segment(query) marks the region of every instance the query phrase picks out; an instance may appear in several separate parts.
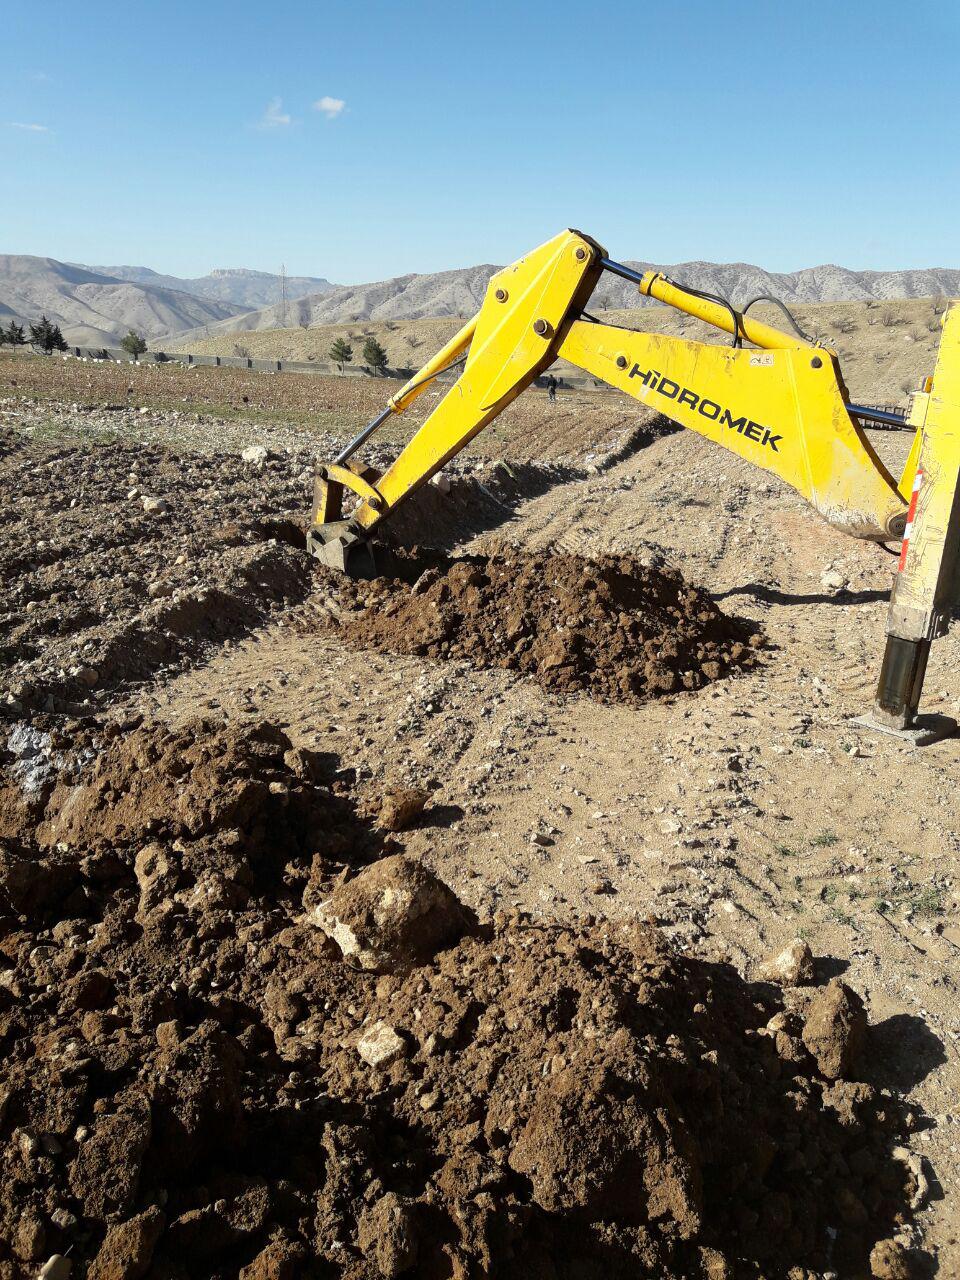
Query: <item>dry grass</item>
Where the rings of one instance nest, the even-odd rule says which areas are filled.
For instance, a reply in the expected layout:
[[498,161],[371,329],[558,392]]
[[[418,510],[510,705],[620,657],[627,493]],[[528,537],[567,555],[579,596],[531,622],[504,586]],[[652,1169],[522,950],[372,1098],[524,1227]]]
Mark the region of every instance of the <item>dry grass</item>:
[[[860,401],[901,403],[922,375],[932,371],[944,299],[925,298],[882,302],[845,302],[802,305],[793,309],[802,327],[838,351],[851,396]],[[331,344],[339,337],[353,345],[355,362],[367,337],[374,337],[385,347],[391,367],[420,367],[463,323],[457,316],[403,321],[362,321],[304,329],[265,330],[217,336],[192,342],[189,347],[197,354],[247,354],[255,358],[326,361]],[[703,341],[724,341],[723,335],[667,307],[653,306],[634,310],[598,312],[600,320],[647,332],[667,333]],[[774,308],[759,306],[750,313],[782,328],[787,323]]]

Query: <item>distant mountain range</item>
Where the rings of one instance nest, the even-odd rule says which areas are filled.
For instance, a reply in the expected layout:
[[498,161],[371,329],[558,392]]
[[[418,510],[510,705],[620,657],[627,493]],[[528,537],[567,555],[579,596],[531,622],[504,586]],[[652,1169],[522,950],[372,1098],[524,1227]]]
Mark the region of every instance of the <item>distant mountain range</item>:
[[[68,342],[77,345],[112,345],[131,328],[141,331],[153,345],[176,335],[179,344],[192,337],[280,327],[474,314],[481,303],[489,276],[499,268],[487,265],[429,274],[412,274],[369,284],[338,286],[323,278],[287,277],[284,309],[279,304],[280,277],[244,269],[219,269],[199,278],[180,278],[133,266],[85,267],[27,255],[0,255],[0,320],[36,321],[42,313],[60,326]],[[950,268],[863,273],[828,264],[791,273],[770,273],[753,265],[688,262],[669,265],[629,262],[638,271],[657,265],[669,275],[703,290],[723,294],[739,306],[758,294],[771,294],[788,303],[901,298],[960,294],[960,270]],[[629,282],[607,274],[589,303],[593,311],[650,305]]]
[[[788,303],[902,298],[960,294],[960,269],[911,270],[892,272],[856,272],[829,264],[792,273],[771,273],[750,264],[718,264],[698,261],[667,265],[631,261],[626,264],[641,272],[655,266],[673,278],[706,291],[719,293],[741,306],[759,294],[770,294]],[[491,264],[425,275],[407,275],[371,284],[343,286],[321,294],[308,294],[287,308],[287,327],[370,320],[413,319],[434,316],[471,316],[481,304],[489,277],[499,269]],[[590,302],[590,310],[626,309],[655,304],[639,295],[635,285],[609,274],[604,276]],[[277,306],[270,306],[203,327],[196,336],[282,327]]]
[[169,289],[146,287],[51,259],[21,255],[0,255],[0,322],[13,318],[25,323],[38,320],[42,313],[60,326],[67,341],[79,345],[113,345],[132,327],[152,340],[166,334],[216,322],[237,314],[241,308]]
[[[115,345],[132,327],[151,341],[215,323],[242,314],[279,298],[280,277],[242,269],[221,269],[195,280],[163,275],[145,267],[88,267],[25,255],[0,255],[0,324],[13,319],[30,323],[44,314],[59,326],[70,344],[86,346]],[[335,287],[323,278],[287,277],[286,288],[291,307],[304,290],[316,296]],[[290,313],[289,324],[297,323]]]
[[[280,296],[280,275],[240,268],[217,269],[200,278],[181,278],[160,273],[146,267],[128,266],[91,266],[84,269],[103,275],[154,288],[164,288],[188,293],[198,297],[230,304],[248,311],[278,303]],[[323,278],[287,276],[285,280],[286,297],[292,301],[308,294],[316,295],[331,291],[338,286]]]

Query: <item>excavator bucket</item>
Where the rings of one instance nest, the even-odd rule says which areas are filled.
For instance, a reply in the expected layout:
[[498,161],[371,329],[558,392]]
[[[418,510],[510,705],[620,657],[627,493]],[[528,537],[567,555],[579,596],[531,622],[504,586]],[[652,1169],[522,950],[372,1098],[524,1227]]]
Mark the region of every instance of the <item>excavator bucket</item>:
[[312,527],[307,536],[307,550],[321,563],[354,578],[372,578],[378,574],[372,545],[366,538],[359,537],[348,519]]
[[306,541],[309,553],[326,566],[355,578],[370,578],[377,575],[372,545],[353,520],[341,517],[345,487],[357,485],[368,500],[378,501],[372,485],[379,475],[371,468],[356,464],[348,467],[333,465],[320,468],[315,478],[312,520]]

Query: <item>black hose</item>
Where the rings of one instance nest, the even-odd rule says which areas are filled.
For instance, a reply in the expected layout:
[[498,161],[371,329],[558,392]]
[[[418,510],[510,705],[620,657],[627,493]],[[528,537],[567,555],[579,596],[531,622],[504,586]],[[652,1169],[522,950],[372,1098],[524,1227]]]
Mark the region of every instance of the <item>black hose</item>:
[[675,287],[692,296],[719,304],[729,311],[733,325],[733,333],[731,345],[735,347],[742,347],[742,315],[738,313],[730,301],[721,295],[699,290],[693,287],[663,275],[663,279]]
[[741,314],[746,315],[747,311],[755,304],[762,301],[767,302],[779,308],[786,317],[797,334],[805,341],[814,344],[817,340],[803,331],[796,319],[787,306],[779,299],[771,295],[761,294],[753,298],[744,305]]

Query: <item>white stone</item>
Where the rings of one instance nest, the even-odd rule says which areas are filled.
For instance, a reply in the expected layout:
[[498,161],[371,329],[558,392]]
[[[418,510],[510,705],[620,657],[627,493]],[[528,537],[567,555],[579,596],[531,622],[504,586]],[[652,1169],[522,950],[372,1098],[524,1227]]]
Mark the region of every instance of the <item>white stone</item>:
[[270,456],[269,450],[265,447],[260,445],[252,445],[247,447],[241,452],[241,460],[251,465],[262,466]]
[[404,1041],[391,1026],[383,1022],[377,1022],[362,1034],[357,1045],[357,1051],[362,1060],[372,1067],[385,1067],[405,1053],[406,1046]]
[[69,1280],[72,1265],[70,1259],[62,1255],[54,1254],[44,1263],[38,1274],[38,1280]]

